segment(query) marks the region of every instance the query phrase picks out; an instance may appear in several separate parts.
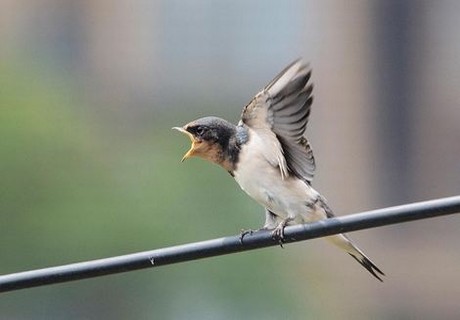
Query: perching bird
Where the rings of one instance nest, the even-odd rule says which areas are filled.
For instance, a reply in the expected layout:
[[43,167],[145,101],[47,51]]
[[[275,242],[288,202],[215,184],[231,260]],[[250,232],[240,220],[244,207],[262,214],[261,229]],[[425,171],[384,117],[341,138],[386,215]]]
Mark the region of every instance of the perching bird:
[[[193,156],[203,158],[221,166],[231,174],[243,190],[265,208],[265,222],[263,229],[273,230],[273,236],[281,241],[284,235],[284,226],[312,222],[334,216],[324,197],[311,187],[311,183],[315,169],[315,162],[312,150],[305,133],[313,99],[312,94],[313,86],[310,82],[311,70],[300,59],[289,65],[249,102],[242,113],[238,126],[218,117],[204,117],[191,122],[182,127],[173,128],[188,135],[193,144],[181,161]],[[344,233],[327,237],[336,245],[347,252],[380,281],[383,273]]]

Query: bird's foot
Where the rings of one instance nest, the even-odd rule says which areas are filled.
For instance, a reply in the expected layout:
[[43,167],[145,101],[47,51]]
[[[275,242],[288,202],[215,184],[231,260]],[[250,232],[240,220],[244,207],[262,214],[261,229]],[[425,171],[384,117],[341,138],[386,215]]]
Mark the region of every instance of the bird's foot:
[[278,241],[279,244],[282,249],[285,242],[284,231],[284,229],[289,222],[293,220],[291,218],[287,218],[279,223],[273,230],[271,234],[273,239],[277,241]]
[[280,226],[282,225],[280,224],[272,231],[271,235],[274,240],[277,241],[281,248],[285,248],[283,247],[284,239],[284,226]]
[[260,229],[242,229],[240,233],[240,235],[239,239],[241,244],[243,244],[243,240],[245,236],[249,234],[250,235],[251,235],[256,232],[262,230]]

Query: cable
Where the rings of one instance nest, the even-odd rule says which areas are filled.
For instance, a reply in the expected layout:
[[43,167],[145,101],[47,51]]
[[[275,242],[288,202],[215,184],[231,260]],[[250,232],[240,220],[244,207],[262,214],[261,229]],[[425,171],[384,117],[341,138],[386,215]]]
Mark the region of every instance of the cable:
[[[274,240],[269,231],[260,231],[245,236],[241,243],[240,236],[233,236],[186,244],[165,248],[108,258],[29,271],[0,276],[0,292],[4,292],[33,287],[72,281],[147,268],[157,267],[187,261],[278,245],[278,241]],[[334,234],[359,230],[456,213],[460,212],[460,196],[452,197],[380,209],[346,216],[331,218],[308,224],[285,227],[285,242],[288,243],[327,236]]]

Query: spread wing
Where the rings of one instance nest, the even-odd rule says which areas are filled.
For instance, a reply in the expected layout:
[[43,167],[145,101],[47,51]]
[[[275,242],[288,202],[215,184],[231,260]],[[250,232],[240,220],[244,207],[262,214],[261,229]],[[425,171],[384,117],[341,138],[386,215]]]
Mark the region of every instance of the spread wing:
[[268,136],[267,129],[273,133],[281,149],[285,161],[278,161],[282,175],[285,176],[286,171],[311,184],[315,169],[315,163],[312,150],[305,136],[305,131],[308,120],[313,99],[312,94],[313,86],[310,82],[311,70],[300,59],[289,65],[260,92],[252,100],[243,110],[241,121],[249,127]]

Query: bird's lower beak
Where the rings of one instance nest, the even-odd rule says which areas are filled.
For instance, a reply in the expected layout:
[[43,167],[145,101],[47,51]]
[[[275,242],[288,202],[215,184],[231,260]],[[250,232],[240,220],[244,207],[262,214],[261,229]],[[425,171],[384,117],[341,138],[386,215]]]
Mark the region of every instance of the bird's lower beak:
[[176,130],[187,135],[190,139],[192,143],[191,147],[181,160],[181,162],[182,162],[191,157],[195,154],[195,146],[196,140],[194,136],[189,132],[182,127],[173,127],[172,129]]

